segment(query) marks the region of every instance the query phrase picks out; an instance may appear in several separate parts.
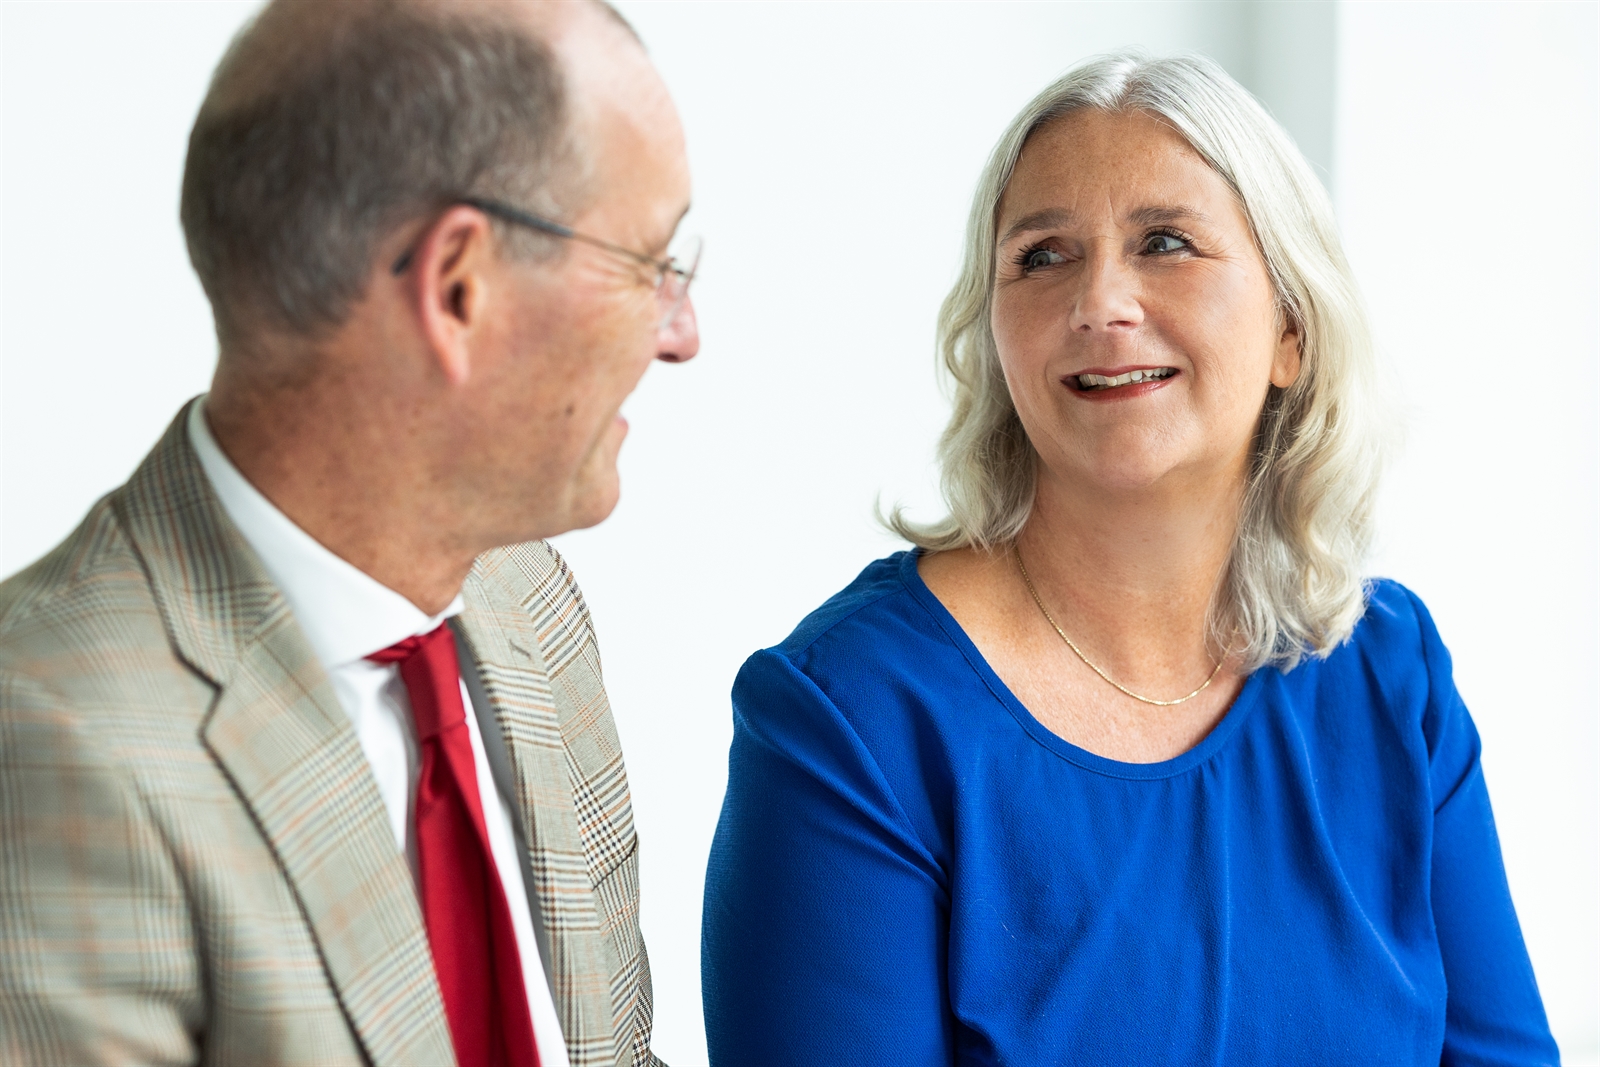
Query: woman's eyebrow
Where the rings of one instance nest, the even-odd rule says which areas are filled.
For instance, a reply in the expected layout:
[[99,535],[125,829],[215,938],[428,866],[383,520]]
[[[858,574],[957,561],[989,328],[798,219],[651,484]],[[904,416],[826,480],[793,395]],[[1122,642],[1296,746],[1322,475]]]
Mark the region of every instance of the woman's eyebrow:
[[[1127,216],[1128,223],[1139,226],[1169,224],[1188,221],[1210,223],[1209,216],[1195,208],[1183,205],[1167,205],[1163,206],[1147,206],[1136,209]],[[1047,208],[1030,213],[1020,218],[1010,225],[1000,237],[1000,243],[1005,243],[1025,232],[1060,227],[1073,221],[1073,213],[1063,208]]]
[[1019,234],[1027,231],[1047,229],[1063,225],[1072,220],[1072,213],[1062,208],[1050,208],[1033,212],[1020,218],[1011,225],[1000,238],[1001,243],[1009,241]]
[[1181,205],[1172,206],[1148,206],[1137,209],[1128,216],[1129,221],[1136,225],[1154,225],[1187,221],[1210,222],[1209,216],[1197,209]]

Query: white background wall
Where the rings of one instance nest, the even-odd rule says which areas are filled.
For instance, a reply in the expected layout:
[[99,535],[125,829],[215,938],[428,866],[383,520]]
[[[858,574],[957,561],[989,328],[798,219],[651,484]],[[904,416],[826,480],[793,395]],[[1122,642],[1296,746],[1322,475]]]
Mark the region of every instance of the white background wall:
[[1590,3],[1502,4],[1342,4],[1335,182],[1349,251],[1372,308],[1376,332],[1408,411],[1409,444],[1386,486],[1377,569],[1409,583],[1429,605],[1454,655],[1458,684],[1485,741],[1484,763],[1513,890],[1552,1024],[1570,1063],[1600,1063],[1600,832],[1597,751],[1600,693],[1600,262],[1591,243],[1600,221],[1600,9]]
[[[874,497],[934,510],[932,444],[945,416],[931,361],[934,310],[953,274],[971,182],[1000,128],[1036,90],[1082,55],[1124,45],[1208,51],[1265,98],[1335,185],[1354,260],[1410,413],[1410,444],[1385,496],[1381,571],[1413,584],[1432,605],[1481,728],[1513,886],[1553,1022],[1571,1063],[1600,1062],[1596,804],[1600,530],[1595,255],[1597,12],[1596,4],[1272,4],[1239,0],[1058,4],[717,4],[624,1],[685,113],[697,184],[690,225],[708,238],[707,264],[696,288],[705,348],[692,365],[654,369],[630,403],[623,504],[604,527],[560,539],[595,610],[644,843],[645,927],[656,975],[657,1050],[673,1064],[705,1062],[698,987],[698,918],[704,863],[724,785],[731,677],[746,654],[774,641],[871,559],[897,547],[871,520]],[[185,137],[211,67],[252,3],[0,3],[0,574],[19,568],[65,535],[92,500],[124,479],[182,401],[206,386],[214,351],[205,303],[185,261],[175,210]]]

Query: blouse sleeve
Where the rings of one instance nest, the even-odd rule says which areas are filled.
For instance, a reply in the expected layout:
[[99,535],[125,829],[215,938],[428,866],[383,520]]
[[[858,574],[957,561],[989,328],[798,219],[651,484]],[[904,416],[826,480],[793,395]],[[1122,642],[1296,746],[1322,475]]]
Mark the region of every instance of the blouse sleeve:
[[1424,605],[1412,597],[1420,622],[1430,689],[1423,725],[1429,750],[1434,809],[1431,898],[1447,986],[1446,1029],[1441,1063],[1447,1067],[1558,1064],[1559,1054],[1547,1022],[1510,893],[1481,764],[1479,736],[1453,682],[1451,660]]
[[702,977],[708,1041],[712,1065],[932,1065],[952,1063],[952,1037],[944,982],[948,897],[940,867],[920,842],[868,750],[830,699],[785,657],[765,651],[748,660],[734,687],[734,724],[728,787],[707,873],[702,936]]

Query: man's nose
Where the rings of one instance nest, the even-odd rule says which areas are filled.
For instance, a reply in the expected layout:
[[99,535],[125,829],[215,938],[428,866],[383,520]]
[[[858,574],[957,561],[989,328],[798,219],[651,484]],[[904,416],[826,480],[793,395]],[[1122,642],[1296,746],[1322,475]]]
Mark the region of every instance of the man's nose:
[[698,353],[700,344],[697,321],[692,299],[686,297],[682,305],[674,315],[659,331],[657,358],[665,362],[674,363],[687,362]]

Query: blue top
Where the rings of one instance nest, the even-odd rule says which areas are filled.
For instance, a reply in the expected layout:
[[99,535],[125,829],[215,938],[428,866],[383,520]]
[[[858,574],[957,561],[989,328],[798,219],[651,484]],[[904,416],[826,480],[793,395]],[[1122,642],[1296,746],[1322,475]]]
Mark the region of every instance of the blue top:
[[1352,639],[1326,659],[1250,675],[1227,715],[1197,747],[1164,763],[1130,764],[1096,756],[1053,735],[1020,704],[917,574],[915,552],[878,560],[778,646],[750,657],[733,688],[735,723],[728,789],[708,868],[703,931],[704,1004],[713,1065],[1059,1064],[1316,1065],[1554,1064],[1558,1059],[1509,893],[1479,758],[1479,737],[1452,681],[1450,659],[1422,602],[1398,583],[1378,582]]

